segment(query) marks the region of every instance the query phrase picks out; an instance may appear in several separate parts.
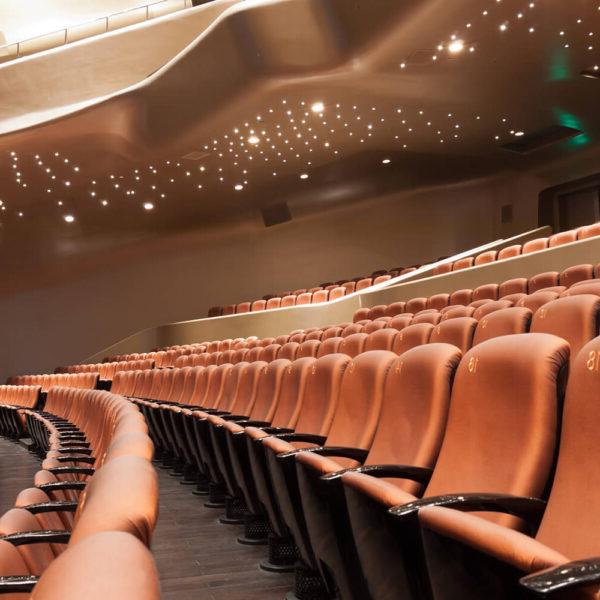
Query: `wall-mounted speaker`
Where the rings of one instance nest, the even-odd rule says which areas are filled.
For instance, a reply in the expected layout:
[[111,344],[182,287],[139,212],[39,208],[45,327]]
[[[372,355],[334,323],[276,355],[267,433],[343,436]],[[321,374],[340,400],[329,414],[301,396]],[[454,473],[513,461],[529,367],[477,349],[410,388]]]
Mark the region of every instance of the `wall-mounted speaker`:
[[261,209],[261,213],[265,227],[269,227],[291,221],[293,219],[287,203],[278,203]]

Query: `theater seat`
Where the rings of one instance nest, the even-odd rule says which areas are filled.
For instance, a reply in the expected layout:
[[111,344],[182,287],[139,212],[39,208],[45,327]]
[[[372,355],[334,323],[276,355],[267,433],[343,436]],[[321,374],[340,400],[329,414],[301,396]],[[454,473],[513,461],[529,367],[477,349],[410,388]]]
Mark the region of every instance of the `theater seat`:
[[573,266],[564,270],[559,277],[559,284],[568,288],[573,285],[580,282],[590,280],[594,278],[594,269],[592,264],[583,264],[574,266]]
[[499,287],[498,294],[500,300],[506,296],[521,293],[528,294],[528,280],[525,278],[516,278],[502,282]]
[[522,254],[527,254],[540,251],[546,249],[548,246],[548,238],[536,238],[538,239],[531,240],[525,243],[522,247]]
[[472,317],[476,309],[474,306],[451,305],[442,311],[442,321],[446,321],[450,319],[462,317]]
[[294,306],[295,306],[296,302],[296,296],[291,294],[282,297],[280,307],[283,308]]
[[452,262],[448,262],[436,266],[433,268],[432,275],[439,275],[451,272],[452,270],[452,266],[453,266]]
[[462,289],[454,292],[450,295],[449,306],[454,305],[462,305],[467,306],[472,300],[473,290],[469,289]]
[[[31,596],[32,600],[106,600],[160,600],[159,578],[154,560],[149,550],[133,536],[118,532],[106,532],[94,535],[70,548],[52,563],[35,586]],[[15,598],[23,596],[16,594]]]
[[428,298],[424,297],[417,298],[413,298],[407,302],[405,308],[405,312],[415,314],[419,312],[427,309]]
[[473,318],[478,321],[487,315],[493,312],[504,309],[512,307],[514,303],[508,300],[498,300],[489,302],[478,307],[473,314]]
[[600,236],[600,222],[594,224],[582,227],[578,229],[577,234],[578,239],[581,240],[588,239],[593,237]]
[[522,250],[521,245],[512,245],[502,249],[498,253],[497,260],[502,260],[515,257],[520,255]]
[[267,303],[265,300],[261,299],[253,302],[251,306],[251,312],[264,311],[266,308]]
[[559,296],[558,292],[546,291],[541,291],[528,295],[517,302],[517,306],[528,308],[535,314],[540,307],[558,298]]
[[319,358],[326,355],[337,353],[339,353],[339,349],[341,344],[345,338],[341,337],[333,337],[321,342],[317,352],[317,357]]
[[473,344],[473,338],[478,322],[474,319],[469,317],[451,319],[440,323],[434,328],[431,334],[429,344],[439,343],[450,344],[456,347],[463,353],[467,352]]
[[530,278],[528,284],[528,290],[530,294],[534,293],[543,289],[548,288],[559,285],[559,273],[554,271],[550,272],[542,273]]
[[416,324],[425,323],[429,323],[433,325],[437,325],[440,321],[442,317],[441,313],[437,311],[429,310],[425,310],[414,316],[411,325]]
[[347,290],[343,287],[339,286],[341,287],[335,287],[329,291],[329,301],[333,301],[343,297],[346,295]]
[[474,265],[477,266],[491,263],[496,261],[499,253],[495,250],[490,250],[480,254],[475,258]]
[[388,322],[387,320],[374,320],[367,323],[363,326],[363,332],[369,334],[386,327]]
[[458,260],[453,263],[453,267],[452,270],[454,271],[466,269],[472,267],[474,264],[474,257],[467,257]]
[[510,335],[528,333],[533,315],[530,309],[523,307],[512,307],[493,312],[481,318],[475,332],[473,340],[473,346],[490,339],[506,335]]
[[365,289],[371,286],[372,284],[372,279],[370,278],[364,278],[357,281],[355,291],[360,291]]
[[315,292],[314,291],[312,298],[312,303],[315,304],[327,302],[329,298],[329,292],[326,290],[319,290]]
[[[551,473],[557,444],[559,423],[558,413],[569,356],[568,343],[554,336],[525,334],[499,337],[476,346],[465,355],[457,370],[453,386],[446,430],[438,458],[432,471],[411,472],[410,477],[427,485],[420,501],[420,492],[405,487],[408,468],[399,465],[396,471],[384,469],[376,477],[356,470],[342,474],[347,509],[360,564],[372,598],[423,598],[409,591],[416,589],[427,589],[428,584],[415,542],[418,532],[415,519],[418,509],[430,503],[450,505],[470,502],[471,494],[509,494],[538,497],[543,493]],[[513,515],[489,516],[490,521],[514,529],[523,528],[523,522]],[[448,585],[449,594],[454,591],[454,585]],[[479,575],[479,568],[470,570]],[[442,576],[448,571],[441,567]],[[466,597],[459,594],[452,598]]]
[[392,315],[387,315],[387,311],[388,305],[378,305],[371,308],[368,313],[366,319],[374,320],[380,317],[389,316]]
[[548,243],[548,247],[551,248],[559,246],[573,242],[577,240],[577,230],[570,230],[568,231],[562,232],[555,234],[549,238]]
[[450,295],[446,293],[438,294],[432,296],[428,298],[427,303],[427,308],[430,309],[440,310],[448,306],[450,302]]
[[237,305],[236,310],[236,314],[250,312],[251,308],[251,303],[249,302],[242,302]]
[[364,350],[366,352],[374,350],[381,350],[392,351],[393,345],[395,338],[398,333],[395,329],[385,328],[369,334],[365,343]]
[[281,307],[282,299],[283,298],[277,297],[273,297],[268,300],[266,306],[266,310],[270,310],[274,309],[279,308]]
[[392,350],[396,354],[400,355],[414,347],[428,343],[430,339],[434,326],[428,323],[417,324],[411,325],[401,330],[395,338]]
[[[600,339],[596,338],[587,344],[574,359],[567,389],[557,466],[546,507],[534,509],[534,502],[523,503],[523,514],[537,533],[532,537],[508,528],[495,517],[484,520],[479,516],[457,512],[448,508],[424,508],[419,514],[432,587],[436,599],[498,597],[499,592],[506,598],[521,597],[526,591],[518,586],[519,576],[534,574],[521,580],[522,584],[532,597],[596,598],[600,590],[597,578],[600,533],[597,516],[600,509],[598,489],[600,484],[595,458],[600,450],[597,426],[600,419],[598,396],[600,385],[600,371],[597,367],[600,354]],[[477,573],[464,567],[463,560],[468,555],[472,564],[485,564]],[[452,593],[449,592],[448,580],[452,580]],[[570,561],[583,561],[578,564],[569,564]]]
[[405,311],[405,302],[396,302],[387,306],[386,312],[386,316],[394,317],[395,316],[401,314]]
[[409,314],[404,314],[398,315],[394,317],[388,322],[387,327],[395,330],[400,331],[411,324],[413,318],[413,314],[407,313]]
[[371,309],[367,308],[361,308],[356,310],[353,316],[353,322],[355,323],[362,320],[369,319],[369,314]]

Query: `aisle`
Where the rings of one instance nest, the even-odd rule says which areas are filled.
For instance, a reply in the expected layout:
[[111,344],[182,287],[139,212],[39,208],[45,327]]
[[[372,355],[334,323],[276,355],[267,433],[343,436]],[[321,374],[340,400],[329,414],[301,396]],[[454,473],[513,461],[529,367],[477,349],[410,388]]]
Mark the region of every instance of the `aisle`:
[[190,486],[183,486],[163,469],[157,469],[159,474],[160,494],[160,515],[152,547],[161,576],[162,596],[163,600],[281,600],[292,587],[294,576],[268,573],[259,569],[258,562],[266,556],[266,546],[252,547],[239,545],[235,540],[242,527],[221,525],[216,519],[222,514],[222,510],[208,509],[203,506],[204,497],[192,496]]
[[33,486],[34,475],[40,469],[41,461],[37,456],[31,453],[17,442],[6,438],[0,437],[0,476],[2,483],[0,486],[0,515],[14,507],[14,503],[17,496],[22,490]]

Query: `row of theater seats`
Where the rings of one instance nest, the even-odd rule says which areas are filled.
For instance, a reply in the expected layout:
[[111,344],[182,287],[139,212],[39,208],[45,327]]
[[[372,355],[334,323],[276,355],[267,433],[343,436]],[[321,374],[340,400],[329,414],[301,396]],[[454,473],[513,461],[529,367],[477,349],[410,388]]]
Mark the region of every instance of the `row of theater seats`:
[[[600,265],[582,264],[568,268],[561,272],[550,272],[542,273],[530,278],[515,278],[499,284],[488,284],[475,289],[463,289],[450,294],[437,294],[428,298],[414,298],[406,302],[401,302],[360,309],[354,315],[354,322],[376,319],[410,313],[421,318],[420,312],[428,310],[438,310],[445,313],[456,307],[471,306],[475,309],[488,302],[500,300],[505,304],[490,306],[487,310],[514,305],[529,306],[534,309],[542,303],[555,298],[572,286],[585,282],[593,283],[594,278],[598,279],[600,275]],[[156,357],[161,354],[160,365],[157,359],[157,366],[183,366],[187,364],[204,364],[202,359],[198,362],[191,359],[180,360],[180,357],[210,352],[223,351],[245,347],[251,348],[255,345],[268,345],[265,340],[261,341],[254,337],[173,346],[153,353],[120,355],[112,358],[123,360],[137,360]],[[269,338],[272,343],[284,344],[289,341],[304,341],[305,338],[279,336],[278,338]],[[292,333],[297,335],[303,333],[312,334],[306,339],[314,339],[316,328]],[[525,297],[537,292],[545,293],[532,300]],[[471,316],[470,312],[454,311],[457,316]],[[592,285],[585,289],[597,294],[596,286]],[[349,324],[339,324],[343,330]]]
[[152,369],[155,365],[153,359],[143,359],[141,360],[136,360],[112,362],[106,362],[94,364],[78,364],[65,367],[59,367],[55,369],[55,373],[98,373],[101,380],[108,381],[112,381],[116,372],[127,370],[139,370]]
[[486,284],[474,289],[461,289],[450,294],[446,293],[434,295],[428,298],[422,297],[412,299],[406,302],[398,302],[387,305],[381,305],[370,308],[361,308],[356,311],[353,318],[353,322],[387,316],[391,317],[405,313],[417,314],[425,310],[437,310],[445,312],[459,306],[470,306],[477,308],[488,301],[508,301],[518,305],[529,295],[536,293],[546,293],[550,299],[552,294],[556,297],[575,287],[590,293],[595,293],[600,283],[600,265],[580,264],[568,268],[561,272],[554,271],[538,274],[530,278],[516,278],[505,281],[499,284]]
[[[388,566],[404,559],[404,550],[396,557],[393,539],[388,561],[378,538],[366,551],[358,545],[381,532],[386,544],[388,505],[381,509],[368,495],[369,486],[388,485],[380,495],[386,501],[393,493],[405,503],[415,501],[424,491],[427,496],[458,492],[541,495],[546,488],[556,450],[562,386],[568,373],[569,349],[576,368],[583,363],[598,375],[600,340],[595,339],[593,349],[582,347],[599,334],[600,297],[583,293],[551,301],[533,315],[524,306],[498,310],[472,325],[482,338],[463,356],[457,345],[429,343],[393,352],[372,349],[352,357],[337,353],[291,360],[281,359],[162,371],[150,385],[148,373],[123,373],[114,381],[141,406],[162,459],[190,480],[199,477],[199,490],[209,489],[209,506],[220,506],[226,496],[225,523],[245,522],[245,532],[240,541],[252,544],[269,536],[269,559],[264,566],[273,570],[288,570],[299,556],[303,566],[297,569],[297,596],[307,587],[322,586],[324,593],[339,593],[342,599],[404,597],[405,571],[390,576]],[[366,495],[357,519],[350,524],[343,482],[355,478]],[[370,336],[403,335],[386,328]],[[496,468],[501,457],[506,460],[506,469]],[[448,321],[474,321],[468,316]],[[522,522],[512,518],[511,526],[519,527]]]
[[56,386],[87,389],[94,389],[98,386],[99,376],[97,372],[83,373],[60,373],[52,374],[12,376],[7,379],[7,384],[13,386],[40,386],[42,392],[48,392],[52,386]]
[[522,245],[512,245],[502,249],[500,251],[492,250],[481,253],[474,257],[466,257],[453,262],[449,262],[436,266],[433,271],[433,275],[437,275],[481,265],[522,255],[540,251],[551,248],[594,237],[600,236],[600,222],[594,224],[563,232],[558,233],[548,237],[537,238],[529,241]]
[[155,368],[173,367],[176,359],[180,356],[205,351],[205,344],[190,344],[188,345],[178,345],[163,349],[142,353],[132,353],[112,356],[104,358],[104,363],[140,361],[153,361]]
[[0,592],[11,598],[20,598],[32,591],[32,599],[104,599],[110,597],[148,599],[160,598],[157,572],[148,549],[158,514],[158,481],[152,464],[153,448],[144,419],[137,408],[124,398],[104,391],[54,387],[48,393],[45,410],[20,409],[35,448],[44,458],[41,468],[34,477],[34,486],[19,493],[13,508],[0,517]]
[[19,408],[29,408],[34,409],[39,407],[41,398],[41,387],[33,385],[0,385],[0,435],[18,439],[25,434],[23,419],[19,412]]
[[298,290],[289,294],[256,300],[252,302],[243,302],[236,305],[228,305],[221,307],[212,307],[208,313],[209,317],[244,313],[311,304],[317,304],[335,300],[343,297],[348,294],[365,289],[369,287],[389,280],[392,276],[384,275],[374,279],[364,278],[357,281],[345,282],[342,286],[334,285],[323,288],[318,287],[307,290]]
[[[322,328],[311,328],[272,338],[253,338],[207,342],[197,347],[192,354],[181,355],[174,362],[175,367],[218,365],[259,360],[270,362],[278,358],[294,359],[309,356],[318,357],[336,352],[346,353],[351,356],[368,349],[385,349],[397,351],[430,341],[451,343],[465,351],[475,338],[476,323],[498,311],[513,307],[522,309],[511,311],[515,318],[525,321],[540,308],[558,298],[585,294],[600,295],[600,279],[585,279],[593,274],[592,265],[579,265],[558,273],[546,273],[527,279],[514,279],[499,285],[491,284],[472,290],[460,290],[451,295],[443,294],[359,310],[355,315],[357,322]],[[501,317],[485,320],[491,326]],[[511,291],[499,300],[494,300],[504,291]],[[556,282],[566,284],[561,286],[543,287]],[[533,290],[529,294],[518,290]],[[401,330],[402,336],[395,335]]]

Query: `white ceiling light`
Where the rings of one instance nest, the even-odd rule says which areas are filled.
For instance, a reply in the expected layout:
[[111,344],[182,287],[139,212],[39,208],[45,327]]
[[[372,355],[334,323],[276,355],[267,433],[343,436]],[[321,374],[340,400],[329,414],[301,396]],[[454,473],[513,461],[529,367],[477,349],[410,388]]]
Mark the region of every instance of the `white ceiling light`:
[[241,184],[236,184],[234,187],[234,188],[236,191],[240,191],[244,189],[244,186]]
[[143,204],[143,208],[148,211],[155,209],[154,208],[154,204],[151,202],[146,202]]
[[382,164],[385,164],[386,165],[391,163],[391,159],[387,158],[382,160]]
[[453,40],[448,46],[448,50],[450,54],[457,54],[463,51],[464,49],[464,42],[461,40]]
[[323,102],[316,102],[312,104],[311,108],[312,112],[317,113],[323,113],[325,108]]
[[68,223],[71,223],[75,221],[75,217],[72,215],[68,214],[63,216],[64,220]]
[[305,173],[304,173],[300,175],[300,179],[305,180],[309,178],[309,175]]
[[253,145],[257,145],[260,141],[260,140],[257,136],[253,135],[249,137],[247,141],[251,144]]

